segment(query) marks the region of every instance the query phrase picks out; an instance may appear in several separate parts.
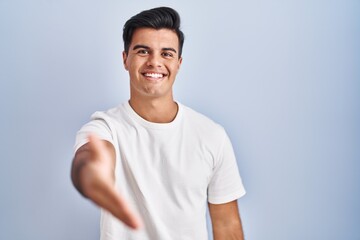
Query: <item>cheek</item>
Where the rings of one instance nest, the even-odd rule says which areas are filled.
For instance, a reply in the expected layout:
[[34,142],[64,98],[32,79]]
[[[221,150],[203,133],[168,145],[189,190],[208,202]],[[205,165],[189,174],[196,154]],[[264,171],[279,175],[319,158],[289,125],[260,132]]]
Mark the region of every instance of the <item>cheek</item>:
[[175,68],[177,72],[180,68],[181,64],[181,60],[179,60],[175,63],[174,64],[174,70]]
[[134,57],[130,55],[130,57],[129,55],[124,63],[125,69],[129,71],[131,71],[136,64],[136,62],[134,58],[132,58]]
[[132,75],[136,74],[137,70],[136,63],[135,65],[132,61],[129,65],[128,63],[126,67],[130,75]]
[[179,64],[175,64],[171,67],[173,74],[177,74],[179,70],[180,65]]

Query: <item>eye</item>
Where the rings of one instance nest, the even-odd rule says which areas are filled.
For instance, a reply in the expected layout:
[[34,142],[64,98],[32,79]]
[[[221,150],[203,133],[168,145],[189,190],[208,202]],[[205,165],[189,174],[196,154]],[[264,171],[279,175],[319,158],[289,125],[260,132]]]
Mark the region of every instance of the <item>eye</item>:
[[145,55],[149,54],[149,51],[145,49],[141,49],[137,51],[137,54],[141,55]]
[[167,58],[172,58],[174,56],[172,52],[163,52],[162,55],[163,56]]

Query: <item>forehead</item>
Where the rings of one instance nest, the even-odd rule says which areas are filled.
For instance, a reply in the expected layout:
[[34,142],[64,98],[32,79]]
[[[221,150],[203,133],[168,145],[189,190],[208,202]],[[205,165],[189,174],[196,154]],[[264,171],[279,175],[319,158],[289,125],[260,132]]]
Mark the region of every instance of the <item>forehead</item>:
[[151,48],[168,48],[170,47],[175,49],[178,50],[179,44],[179,40],[177,34],[173,31],[169,29],[163,29],[143,28],[139,28],[134,31],[130,47],[131,50],[133,46],[138,45],[145,45]]

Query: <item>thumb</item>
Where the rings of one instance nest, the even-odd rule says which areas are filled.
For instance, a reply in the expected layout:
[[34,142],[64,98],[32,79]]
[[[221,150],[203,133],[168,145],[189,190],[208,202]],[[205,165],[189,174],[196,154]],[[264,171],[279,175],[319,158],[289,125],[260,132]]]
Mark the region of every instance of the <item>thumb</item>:
[[96,156],[104,156],[105,153],[106,155],[106,148],[105,144],[97,135],[93,134],[89,134],[88,138],[89,142],[89,146],[90,148]]

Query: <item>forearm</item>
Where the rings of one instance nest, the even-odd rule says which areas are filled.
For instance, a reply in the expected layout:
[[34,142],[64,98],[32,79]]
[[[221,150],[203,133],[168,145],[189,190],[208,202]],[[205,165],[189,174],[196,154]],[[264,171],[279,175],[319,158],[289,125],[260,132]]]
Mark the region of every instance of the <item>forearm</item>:
[[88,143],[79,148],[76,153],[73,160],[71,170],[71,177],[74,187],[85,197],[89,198],[92,193],[100,184],[102,188],[104,184],[112,187],[115,183],[114,169],[115,167],[115,152],[112,146],[109,142],[103,141],[104,147],[100,153],[96,150]]
[[219,226],[213,226],[213,236],[214,240],[244,240],[244,236],[241,224],[237,223],[239,224],[235,224],[232,226],[221,227]]
[[80,181],[79,177],[79,173],[82,167],[83,166],[78,166],[78,164],[75,164],[75,159],[73,159],[71,170],[71,178],[73,185],[76,189],[82,196],[86,197],[83,192]]
[[74,186],[77,190],[82,196],[87,197],[84,191],[85,186],[82,185],[84,185],[84,181],[82,181],[81,175],[84,169],[85,169],[86,172],[86,165],[89,164],[89,158],[90,158],[89,154],[85,154],[84,152],[80,153],[76,153],[76,154],[73,160],[71,170],[71,179]]
[[244,240],[244,236],[239,212],[236,199],[235,201],[230,202],[222,204],[209,204],[209,210],[212,224],[213,234],[214,240]]
[[103,140],[101,140],[94,135],[89,135],[89,142],[78,149],[73,160],[71,172],[71,178],[75,187],[84,197],[88,198],[100,207],[108,211],[131,228],[139,228],[141,225],[141,221],[129,206],[125,200],[115,187],[115,149],[111,143]]

